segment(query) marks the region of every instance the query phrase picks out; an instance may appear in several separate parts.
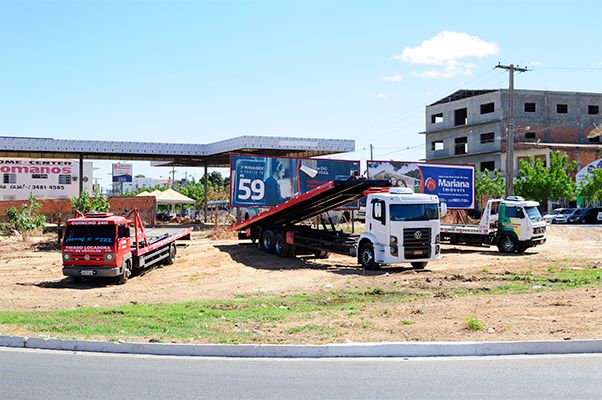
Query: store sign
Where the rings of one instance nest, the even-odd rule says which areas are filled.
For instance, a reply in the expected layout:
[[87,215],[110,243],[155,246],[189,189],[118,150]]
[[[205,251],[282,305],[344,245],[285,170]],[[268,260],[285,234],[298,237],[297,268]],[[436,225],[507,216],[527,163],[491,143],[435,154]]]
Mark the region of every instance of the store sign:
[[132,182],[132,164],[125,164],[119,163],[112,165],[112,182],[115,183],[128,182]]

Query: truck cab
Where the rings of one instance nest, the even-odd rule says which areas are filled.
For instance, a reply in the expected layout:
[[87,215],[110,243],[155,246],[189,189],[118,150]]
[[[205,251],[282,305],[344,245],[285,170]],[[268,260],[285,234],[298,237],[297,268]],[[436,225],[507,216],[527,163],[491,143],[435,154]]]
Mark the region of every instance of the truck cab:
[[[410,188],[390,188],[388,192],[382,193],[373,193],[368,195],[366,209],[366,229],[357,242],[357,251],[358,261],[365,269],[371,269],[380,264],[387,264],[409,262],[416,268],[424,268],[430,260],[440,259],[440,210],[439,198],[434,195],[415,193]],[[445,205],[441,213],[446,214]]]
[[122,216],[117,216],[110,213],[89,213],[81,217],[68,220],[62,244],[63,274],[67,276],[71,276],[80,281],[82,277],[125,277],[126,281],[132,269],[132,261],[130,231],[131,222]]
[[512,253],[516,251],[521,253],[528,248],[545,243],[546,223],[539,211],[539,203],[535,201],[526,201],[522,197],[514,196],[509,196],[503,200],[499,200],[499,213],[497,217],[498,232],[497,233],[497,243],[498,247],[501,252]]

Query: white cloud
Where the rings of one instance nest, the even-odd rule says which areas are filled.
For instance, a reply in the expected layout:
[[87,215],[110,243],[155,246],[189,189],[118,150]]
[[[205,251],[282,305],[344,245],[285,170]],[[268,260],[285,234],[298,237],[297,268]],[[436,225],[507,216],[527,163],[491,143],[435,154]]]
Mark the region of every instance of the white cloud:
[[531,66],[542,66],[544,63],[540,61],[530,61],[528,64]]
[[424,41],[418,47],[405,47],[401,54],[395,55],[393,59],[412,64],[430,65],[440,67],[435,69],[419,72],[414,71],[411,75],[416,77],[429,78],[449,78],[457,76],[471,76],[476,65],[460,60],[468,58],[483,58],[495,55],[499,53],[499,47],[497,43],[493,42],[487,42],[476,36],[472,36],[464,32],[456,32],[444,31],[439,33],[432,38]]
[[389,97],[384,93],[379,93],[375,96],[378,98],[381,98],[384,99]]
[[404,77],[400,74],[393,74],[393,75],[382,77],[384,78],[381,78],[382,81],[397,82],[401,81],[403,78]]

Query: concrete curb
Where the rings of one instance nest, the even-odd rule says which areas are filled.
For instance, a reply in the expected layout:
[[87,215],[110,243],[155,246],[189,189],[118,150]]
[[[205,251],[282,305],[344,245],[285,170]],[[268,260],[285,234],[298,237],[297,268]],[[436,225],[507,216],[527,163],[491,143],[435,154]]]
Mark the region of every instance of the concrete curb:
[[233,345],[207,344],[169,344],[147,343],[124,343],[70,340],[47,338],[32,338],[16,336],[0,336],[0,347],[74,351],[131,354],[189,356],[259,358],[325,358],[348,357],[415,357],[460,356],[523,355],[597,353],[602,353],[602,339],[559,341],[550,340],[515,342],[434,342],[390,343],[364,343],[313,345],[253,345],[249,344]]

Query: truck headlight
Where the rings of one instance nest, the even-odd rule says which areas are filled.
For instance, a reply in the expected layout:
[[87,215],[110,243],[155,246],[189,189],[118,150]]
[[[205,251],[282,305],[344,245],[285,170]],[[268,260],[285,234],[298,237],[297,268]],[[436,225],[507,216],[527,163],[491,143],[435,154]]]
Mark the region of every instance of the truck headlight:
[[71,257],[69,253],[63,253],[63,260],[66,261],[70,261],[71,259]]
[[437,234],[435,238],[435,243],[440,243],[440,234]]
[[397,237],[392,235],[390,237],[390,244],[393,245],[397,245],[398,241]]
[[112,252],[107,252],[109,253],[105,253],[104,260],[105,258],[105,261],[109,262],[113,261],[115,256],[114,255]]

